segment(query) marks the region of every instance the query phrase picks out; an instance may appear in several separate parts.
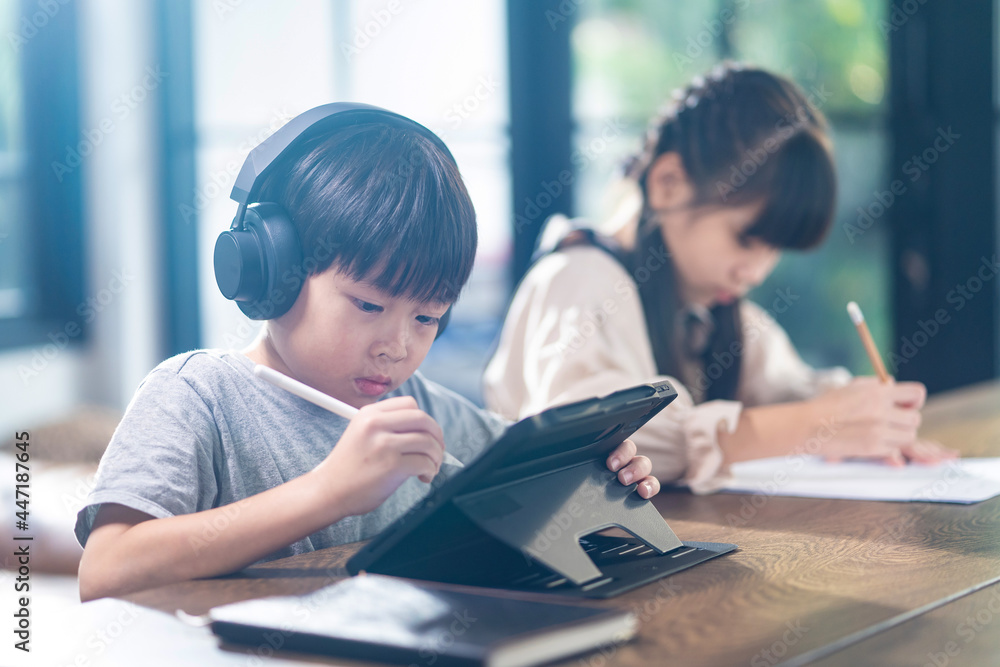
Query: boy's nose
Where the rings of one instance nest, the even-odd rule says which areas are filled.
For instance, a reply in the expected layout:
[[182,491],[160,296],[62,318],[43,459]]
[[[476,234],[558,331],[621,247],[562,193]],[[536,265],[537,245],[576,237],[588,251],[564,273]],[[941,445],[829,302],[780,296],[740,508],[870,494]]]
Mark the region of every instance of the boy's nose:
[[375,356],[384,356],[394,363],[405,359],[407,355],[408,333],[401,331],[395,332],[386,332],[387,335],[380,337],[374,346],[373,352]]

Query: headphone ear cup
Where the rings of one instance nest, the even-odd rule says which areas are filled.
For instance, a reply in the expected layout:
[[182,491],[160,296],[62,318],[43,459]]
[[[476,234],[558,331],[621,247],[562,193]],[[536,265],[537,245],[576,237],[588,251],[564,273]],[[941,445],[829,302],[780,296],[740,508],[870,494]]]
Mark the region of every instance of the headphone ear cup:
[[301,244],[294,225],[281,207],[275,203],[263,202],[250,205],[245,212],[241,229],[222,232],[215,245],[215,270],[217,282],[224,296],[236,301],[241,311],[252,319],[260,320],[277,318],[287,312],[295,302],[302,285],[302,270],[303,260]]
[[440,317],[438,325],[438,330],[435,336],[435,340],[441,337],[445,330],[450,319],[453,306],[449,306],[445,313]]
[[237,229],[222,232],[216,242],[214,250],[214,267],[217,284],[226,299],[241,301],[259,298],[264,290],[264,283],[262,259],[262,253],[259,240],[254,232]]

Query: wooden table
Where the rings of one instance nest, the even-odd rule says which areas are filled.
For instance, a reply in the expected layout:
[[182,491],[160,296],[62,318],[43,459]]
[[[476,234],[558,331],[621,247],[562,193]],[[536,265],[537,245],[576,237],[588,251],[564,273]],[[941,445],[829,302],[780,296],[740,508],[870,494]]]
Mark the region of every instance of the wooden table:
[[[934,656],[949,664],[994,664],[1000,654],[1000,497],[973,505],[872,502],[722,494],[697,497],[685,492],[662,492],[653,502],[681,539],[737,543],[740,550],[603,603],[636,610],[643,627],[634,642],[564,664],[599,666],[605,664],[646,667],[664,664],[761,666],[815,663],[826,666],[867,664],[934,665]],[[312,591],[345,575],[342,566],[359,545],[346,545],[253,567],[232,577],[184,583],[138,593],[127,598],[144,606],[199,614],[216,605],[250,598]],[[923,435],[960,449],[965,456],[1000,456],[1000,383],[990,383],[935,397],[925,409]],[[971,615],[981,626],[968,642],[959,625]]]

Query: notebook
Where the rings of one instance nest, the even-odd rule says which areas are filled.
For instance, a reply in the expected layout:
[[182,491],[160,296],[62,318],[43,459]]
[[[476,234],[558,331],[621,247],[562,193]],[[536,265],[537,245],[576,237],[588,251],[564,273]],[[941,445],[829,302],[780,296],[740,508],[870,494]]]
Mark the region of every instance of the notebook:
[[226,641],[249,646],[398,664],[507,667],[525,667],[564,658],[604,646],[624,643],[636,633],[637,620],[631,612],[596,607],[552,596],[518,596],[507,591],[464,588],[375,575],[357,575],[307,595],[259,599],[216,607],[209,612],[213,632]]

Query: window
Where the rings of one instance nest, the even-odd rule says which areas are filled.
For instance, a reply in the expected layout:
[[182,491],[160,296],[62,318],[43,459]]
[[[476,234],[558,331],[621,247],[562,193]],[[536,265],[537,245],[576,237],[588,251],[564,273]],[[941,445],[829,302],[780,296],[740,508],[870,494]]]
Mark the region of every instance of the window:
[[[0,98],[0,210],[5,211],[0,221],[0,319],[7,320],[23,317],[28,314],[29,296],[32,285],[26,269],[29,248],[28,227],[24,221],[24,190],[25,170],[24,161],[23,92],[19,73],[21,66],[21,50],[7,43],[0,51],[0,88],[4,93]],[[20,14],[17,3],[3,3],[0,7],[0,35],[18,35],[18,21]]]
[[334,3],[312,0],[285,5],[232,2],[192,3],[197,188],[191,224],[198,224],[203,345],[241,348],[252,340],[259,325],[245,319],[234,305],[226,303],[215,285],[211,259],[216,237],[229,225],[237,207],[228,197],[234,178],[248,151],[292,117],[312,107],[334,101],[357,101],[381,106],[412,118],[440,134],[455,156],[478,213],[480,248],[472,278],[455,309],[448,332],[433,348],[421,371],[476,400],[479,392],[479,377],[507,297],[506,267],[511,243],[507,133],[507,91],[504,4],[499,0],[471,3],[454,0],[427,6],[383,0],[356,0]]
[[77,102],[75,7],[54,2],[44,7],[33,2],[0,2],[0,33],[4,41],[0,56],[0,182],[0,348],[46,343],[39,353],[48,356],[52,344],[61,348],[84,337],[85,326],[76,310],[82,299],[82,235],[79,161],[75,149],[81,142]]

